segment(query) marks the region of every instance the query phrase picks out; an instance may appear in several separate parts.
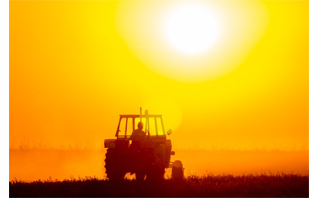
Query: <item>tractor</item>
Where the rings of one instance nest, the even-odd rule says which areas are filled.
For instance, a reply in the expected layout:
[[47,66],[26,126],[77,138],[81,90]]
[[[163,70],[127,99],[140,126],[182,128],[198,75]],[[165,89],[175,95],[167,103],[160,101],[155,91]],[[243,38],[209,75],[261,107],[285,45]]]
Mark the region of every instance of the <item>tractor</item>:
[[[123,180],[127,173],[135,174],[136,180],[157,180],[164,179],[165,169],[168,168],[172,168],[172,178],[183,178],[183,169],[181,161],[177,160],[174,162],[170,162],[171,156],[176,154],[172,149],[171,140],[167,139],[167,135],[169,135],[173,132],[171,130],[165,131],[162,118],[162,115],[149,115],[147,109],[143,115],[140,108],[140,114],[120,115],[119,122],[115,135],[116,139],[105,139],[104,146],[107,149],[105,161],[105,167],[107,178],[110,180]],[[140,122],[143,123],[143,133],[145,133],[144,137],[140,139],[132,139],[132,133],[137,129]]]

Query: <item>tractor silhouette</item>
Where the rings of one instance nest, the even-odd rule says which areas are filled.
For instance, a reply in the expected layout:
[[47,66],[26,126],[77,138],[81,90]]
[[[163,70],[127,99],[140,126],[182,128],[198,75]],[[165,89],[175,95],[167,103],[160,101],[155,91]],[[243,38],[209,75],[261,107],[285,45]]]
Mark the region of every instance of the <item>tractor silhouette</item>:
[[[134,174],[137,180],[159,180],[164,179],[165,169],[168,168],[172,168],[172,178],[183,178],[183,169],[181,161],[177,160],[173,163],[169,160],[172,158],[170,157],[176,153],[172,150],[171,140],[167,139],[166,135],[170,135],[172,131],[170,129],[165,133],[162,117],[162,115],[150,115],[146,109],[144,116],[140,108],[140,115],[136,114],[126,115],[120,115],[119,123],[117,129],[115,137],[117,139],[105,139],[104,145],[107,149],[105,161],[105,166],[107,178],[110,180],[123,180],[126,173]],[[145,136],[139,139],[133,139],[131,136],[133,131],[137,130],[139,122],[143,122]]]

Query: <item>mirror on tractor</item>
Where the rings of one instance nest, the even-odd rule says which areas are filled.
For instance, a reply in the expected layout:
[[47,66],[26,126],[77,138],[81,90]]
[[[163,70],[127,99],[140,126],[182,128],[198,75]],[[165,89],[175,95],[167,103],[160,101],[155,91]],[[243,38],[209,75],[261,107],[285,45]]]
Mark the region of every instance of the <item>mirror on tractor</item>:
[[169,135],[173,132],[172,131],[170,128],[167,132],[167,135]]

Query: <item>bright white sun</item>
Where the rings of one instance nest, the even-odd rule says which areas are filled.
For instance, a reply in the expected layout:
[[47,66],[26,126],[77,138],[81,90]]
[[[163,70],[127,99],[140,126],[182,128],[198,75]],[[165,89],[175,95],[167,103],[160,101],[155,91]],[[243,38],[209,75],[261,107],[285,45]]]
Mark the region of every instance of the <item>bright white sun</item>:
[[168,41],[177,49],[185,53],[194,54],[198,53],[203,52],[210,49],[218,39],[219,32],[219,28],[218,19],[213,11],[209,8],[203,5],[197,4],[191,5],[182,5],[173,10],[168,17],[166,21],[166,25],[165,29]]

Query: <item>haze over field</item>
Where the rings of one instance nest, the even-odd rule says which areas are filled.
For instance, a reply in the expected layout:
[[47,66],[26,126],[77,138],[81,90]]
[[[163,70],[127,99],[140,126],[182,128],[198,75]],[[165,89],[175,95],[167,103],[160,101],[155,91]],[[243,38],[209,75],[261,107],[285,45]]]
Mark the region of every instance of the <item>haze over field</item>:
[[[195,175],[201,176],[211,174],[215,175],[228,174],[236,175],[261,174],[279,174],[277,173],[308,175],[308,151],[268,151],[258,150],[254,151],[216,150],[188,150],[176,149],[176,155],[172,157],[171,161],[182,160],[185,169],[184,176]],[[79,149],[60,150],[50,149],[17,149],[19,150],[10,149],[10,182],[15,179],[24,181],[47,180],[51,177],[52,180],[61,180],[73,178],[78,179],[79,177],[83,178],[93,176],[106,179],[104,164],[106,149],[101,150]],[[171,169],[167,169],[164,177],[171,177]],[[134,178],[134,175],[127,175],[127,178]]]
[[[202,175],[206,170],[217,174],[224,173],[240,174],[264,171],[308,173],[308,1],[171,1],[113,1],[10,1],[10,36],[9,111],[10,180],[15,178],[28,180],[50,177],[61,179],[71,176],[94,175],[103,176],[104,139],[114,138],[120,114],[139,114],[140,107],[152,113],[163,114],[165,129],[171,128],[173,132],[169,137],[176,152],[175,158],[182,160],[186,169]],[[191,28],[179,26],[182,22]],[[194,36],[195,31],[204,33]],[[271,152],[260,152],[256,150],[266,150]],[[186,13],[193,17],[185,18]],[[53,149],[41,149],[46,146]],[[83,148],[75,152],[76,147]]]

